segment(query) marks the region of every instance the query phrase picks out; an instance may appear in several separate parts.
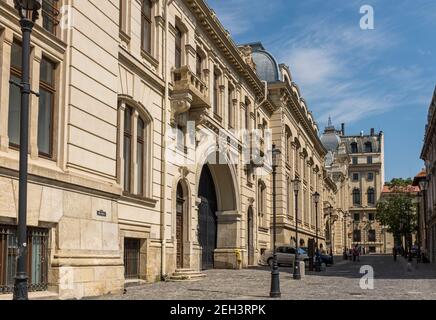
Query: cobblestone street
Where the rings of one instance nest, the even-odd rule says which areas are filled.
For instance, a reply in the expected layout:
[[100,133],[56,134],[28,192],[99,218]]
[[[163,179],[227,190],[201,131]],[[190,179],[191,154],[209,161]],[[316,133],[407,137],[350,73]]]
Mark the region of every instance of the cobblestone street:
[[[400,256],[396,263],[391,256],[362,256],[359,262],[343,261],[340,257],[336,258],[336,264],[322,273],[306,272],[306,277],[301,281],[293,281],[290,267],[281,267],[280,272],[282,300],[319,299],[355,300],[408,299],[415,300],[436,299],[436,270],[434,266],[414,263],[409,268],[406,260]],[[217,299],[232,300],[252,300],[269,299],[270,279],[270,270],[266,267],[260,267],[238,271],[232,270],[212,270],[206,271],[207,277],[203,281],[187,283],[163,282],[128,288],[126,294],[105,296],[97,299],[148,300],[213,300]],[[373,266],[375,275],[374,290],[364,290],[360,288],[360,268],[364,265]]]

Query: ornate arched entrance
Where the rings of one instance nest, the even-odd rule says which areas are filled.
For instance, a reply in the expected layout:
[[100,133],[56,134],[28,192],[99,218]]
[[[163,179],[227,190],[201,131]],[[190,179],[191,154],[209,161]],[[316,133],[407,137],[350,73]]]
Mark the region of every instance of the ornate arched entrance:
[[199,204],[198,207],[198,240],[201,250],[200,264],[202,269],[219,268],[235,268],[238,264],[235,251],[246,245],[241,243],[240,234],[242,227],[242,217],[238,210],[237,176],[235,168],[227,164],[215,164],[216,152],[211,152],[202,166],[199,166],[197,180]]
[[208,166],[206,165],[203,169],[200,179],[199,190],[199,197],[201,200],[199,207],[199,243],[202,248],[202,255],[201,259],[202,263],[202,269],[209,269],[214,267],[214,252],[217,247],[217,201],[213,178]]

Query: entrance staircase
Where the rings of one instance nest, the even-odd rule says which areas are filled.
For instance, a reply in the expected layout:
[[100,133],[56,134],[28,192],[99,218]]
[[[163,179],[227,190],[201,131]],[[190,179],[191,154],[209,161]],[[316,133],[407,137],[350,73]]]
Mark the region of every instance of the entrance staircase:
[[206,274],[196,271],[192,269],[176,269],[174,273],[169,277],[167,281],[172,282],[192,282],[199,281],[205,278]]

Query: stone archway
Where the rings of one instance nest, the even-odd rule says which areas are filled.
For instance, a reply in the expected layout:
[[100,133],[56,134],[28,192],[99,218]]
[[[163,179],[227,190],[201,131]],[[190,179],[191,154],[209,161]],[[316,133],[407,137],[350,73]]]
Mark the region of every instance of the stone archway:
[[216,153],[214,152],[207,157],[205,163],[198,168],[198,198],[201,200],[198,208],[198,235],[200,246],[202,251],[200,260],[202,269],[217,268],[233,269],[237,267],[238,263],[235,251],[241,247],[240,235],[242,216],[238,210],[238,195],[235,170],[228,164],[215,164],[215,160]]

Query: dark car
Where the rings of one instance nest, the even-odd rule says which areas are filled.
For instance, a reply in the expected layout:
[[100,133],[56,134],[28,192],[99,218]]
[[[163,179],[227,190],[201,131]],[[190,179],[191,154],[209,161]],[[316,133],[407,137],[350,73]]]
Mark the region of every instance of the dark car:
[[328,265],[332,265],[333,263],[333,257],[332,257],[329,255],[324,254],[320,254],[321,263],[323,263],[327,265],[328,267]]
[[[327,265],[332,265],[333,263],[333,258],[329,255],[320,253],[321,263],[323,263]],[[308,248],[307,247],[303,247],[299,249],[301,249],[305,251],[306,253],[308,250]]]

